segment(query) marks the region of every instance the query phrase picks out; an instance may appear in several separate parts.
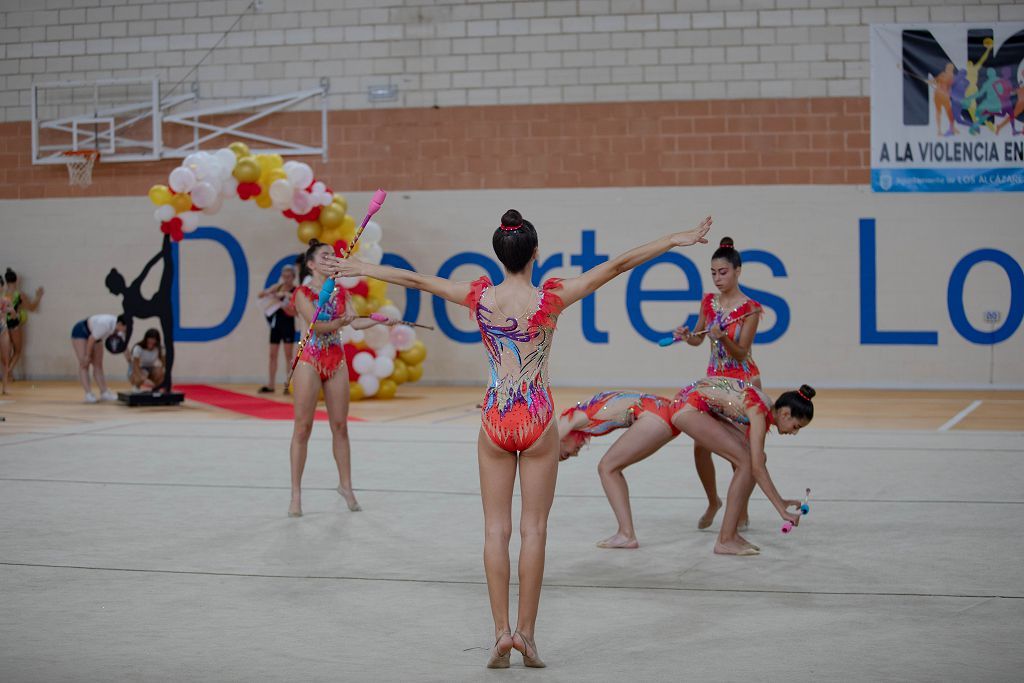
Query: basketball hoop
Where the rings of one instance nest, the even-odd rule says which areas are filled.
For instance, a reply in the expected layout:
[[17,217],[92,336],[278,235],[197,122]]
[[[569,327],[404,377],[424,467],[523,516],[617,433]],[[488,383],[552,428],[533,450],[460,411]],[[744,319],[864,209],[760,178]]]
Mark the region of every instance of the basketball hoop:
[[100,153],[96,150],[68,150],[63,153],[69,176],[69,185],[83,187],[88,187],[92,181],[92,172],[94,164],[100,159]]

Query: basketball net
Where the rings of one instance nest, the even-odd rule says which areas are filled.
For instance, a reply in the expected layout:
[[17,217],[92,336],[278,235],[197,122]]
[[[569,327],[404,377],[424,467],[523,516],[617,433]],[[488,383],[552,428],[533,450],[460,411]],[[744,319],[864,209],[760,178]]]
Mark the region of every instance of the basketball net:
[[97,150],[82,150],[80,151],[66,151],[63,153],[69,176],[69,185],[83,187],[88,187],[92,181],[92,171],[95,163],[99,160],[100,154]]

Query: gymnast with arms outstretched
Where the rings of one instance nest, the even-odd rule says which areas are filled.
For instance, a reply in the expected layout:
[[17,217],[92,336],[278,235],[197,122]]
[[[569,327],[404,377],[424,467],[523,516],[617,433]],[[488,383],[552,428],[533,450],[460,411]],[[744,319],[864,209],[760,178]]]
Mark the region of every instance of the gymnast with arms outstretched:
[[[557,319],[562,310],[597,290],[613,278],[676,247],[703,243],[712,223],[709,216],[694,230],[672,234],[631,250],[576,277],[563,280],[551,277],[538,288],[532,284],[533,265],[539,253],[536,228],[515,210],[506,211],[492,236],[492,247],[505,269],[505,279],[497,286],[484,276],[472,282],[460,282],[355,260],[328,259],[337,277],[367,276],[402,286],[423,290],[448,301],[468,307],[481,332],[490,367],[490,380],[482,406],[482,424],[478,438],[478,458],[485,528],[484,563],[496,639],[487,664],[489,668],[508,668],[511,649],[519,650],[527,667],[543,667],[533,638],[543,578],[548,514],[553,501],[559,457],[559,433],[554,427],[554,404],[550,392],[547,366]],[[522,503],[518,618],[515,630],[510,629],[509,602],[511,516],[513,489],[518,471]]]

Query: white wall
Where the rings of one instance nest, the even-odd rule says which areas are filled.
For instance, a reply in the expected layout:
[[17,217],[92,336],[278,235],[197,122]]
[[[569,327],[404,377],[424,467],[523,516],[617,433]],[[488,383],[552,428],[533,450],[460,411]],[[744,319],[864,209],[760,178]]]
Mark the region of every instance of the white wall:
[[[970,251],[995,248],[1024,264],[1024,236],[1020,231],[1020,199],[1009,195],[878,196],[853,186],[495,191],[392,192],[378,218],[384,229],[383,247],[411,261],[418,270],[432,274],[454,253],[469,250],[491,257],[490,236],[500,214],[508,207],[519,207],[540,229],[542,257],[564,253],[566,265],[554,274],[571,277],[580,270],[567,262],[580,248],[582,230],[596,230],[597,252],[614,254],[675,227],[690,227],[707,212],[715,216],[714,238],[731,235],[741,250],[766,250],[782,260],[789,276],[773,278],[764,265],[750,263],[743,274],[743,283],[783,298],[791,310],[790,328],[777,342],[755,346],[755,355],[769,386],[808,382],[822,386],[979,386],[988,384],[990,346],[967,342],[953,327],[947,307],[947,291],[953,267]],[[95,312],[119,312],[119,303],[106,291],[102,280],[113,265],[130,279],[159,247],[160,239],[146,198],[0,201],[3,254],[0,266],[18,269],[29,290],[42,283],[48,290],[42,309],[28,324],[27,368],[33,377],[71,377],[76,370],[68,338],[72,323]],[[585,341],[579,305],[562,315],[551,364],[553,380],[561,384],[620,386],[681,384],[704,373],[708,347],[662,349],[638,335],[629,321],[625,299],[626,275],[597,293],[597,327],[610,335],[607,345]],[[253,300],[274,261],[299,249],[291,222],[247,203],[231,202],[207,224],[227,230],[241,243],[249,269],[249,305],[239,326],[226,338],[211,342],[179,344],[176,379],[261,380],[264,374],[267,328]],[[223,320],[233,297],[233,278],[226,253],[217,244],[182,242],[182,325],[213,325]],[[878,329],[937,332],[938,345],[861,345],[859,219],[877,220]],[[439,332],[423,334],[429,350],[425,380],[436,382],[479,383],[485,375],[481,345],[455,343]],[[966,282],[964,300],[969,322],[982,330],[984,310],[1000,311],[1005,322],[1011,302],[1007,276],[993,264],[983,263],[974,268]],[[1024,334],[1020,329],[995,348],[996,386],[1024,387]],[[641,309],[648,324],[665,330],[697,310],[697,301],[645,303]],[[684,275],[672,265],[659,265],[645,277],[644,288],[685,288]],[[707,271],[713,245],[680,251],[696,263],[705,292],[712,287]],[[449,305],[454,325],[472,330],[463,310]],[[461,279],[475,278],[482,271],[466,265],[454,273]],[[429,300],[423,300],[419,321],[435,322]],[[366,194],[349,195],[354,214],[369,199]],[[760,326],[767,331],[776,318],[770,313]],[[391,297],[403,306],[403,295],[392,286]],[[109,365],[120,373],[122,360],[110,358]],[[1024,287],[1015,294],[1024,306]]]
[[[209,100],[280,93],[317,86],[321,77],[330,77],[330,109],[368,108],[367,86],[390,82],[400,85],[400,100],[375,106],[402,107],[648,100],[868,95],[868,24],[892,22],[992,22],[1024,19],[1024,4],[1009,2],[954,3],[937,0],[573,0],[486,2],[400,0],[262,0],[261,10],[247,17],[187,82],[199,81],[201,96]],[[28,120],[31,82],[65,79],[121,78],[158,75],[168,86],[185,77],[249,4],[249,0],[0,0],[0,121]]]

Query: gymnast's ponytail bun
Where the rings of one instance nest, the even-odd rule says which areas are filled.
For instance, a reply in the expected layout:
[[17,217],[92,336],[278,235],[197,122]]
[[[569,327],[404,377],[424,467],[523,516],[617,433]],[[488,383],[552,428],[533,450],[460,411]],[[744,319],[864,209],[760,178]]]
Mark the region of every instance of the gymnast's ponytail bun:
[[788,407],[792,416],[798,419],[805,419],[809,422],[813,418],[814,410],[813,399],[817,392],[809,385],[803,384],[797,391],[788,391],[779,396],[775,404],[776,408]]
[[735,248],[733,238],[726,236],[721,239],[719,248],[712,254],[712,261],[722,259],[727,261],[735,268],[740,268],[742,265],[742,259],[739,252]]
[[517,273],[523,271],[532,259],[538,243],[537,233],[532,223],[522,217],[519,211],[512,208],[503,214],[499,225],[492,237],[492,245],[497,256],[509,273]]

